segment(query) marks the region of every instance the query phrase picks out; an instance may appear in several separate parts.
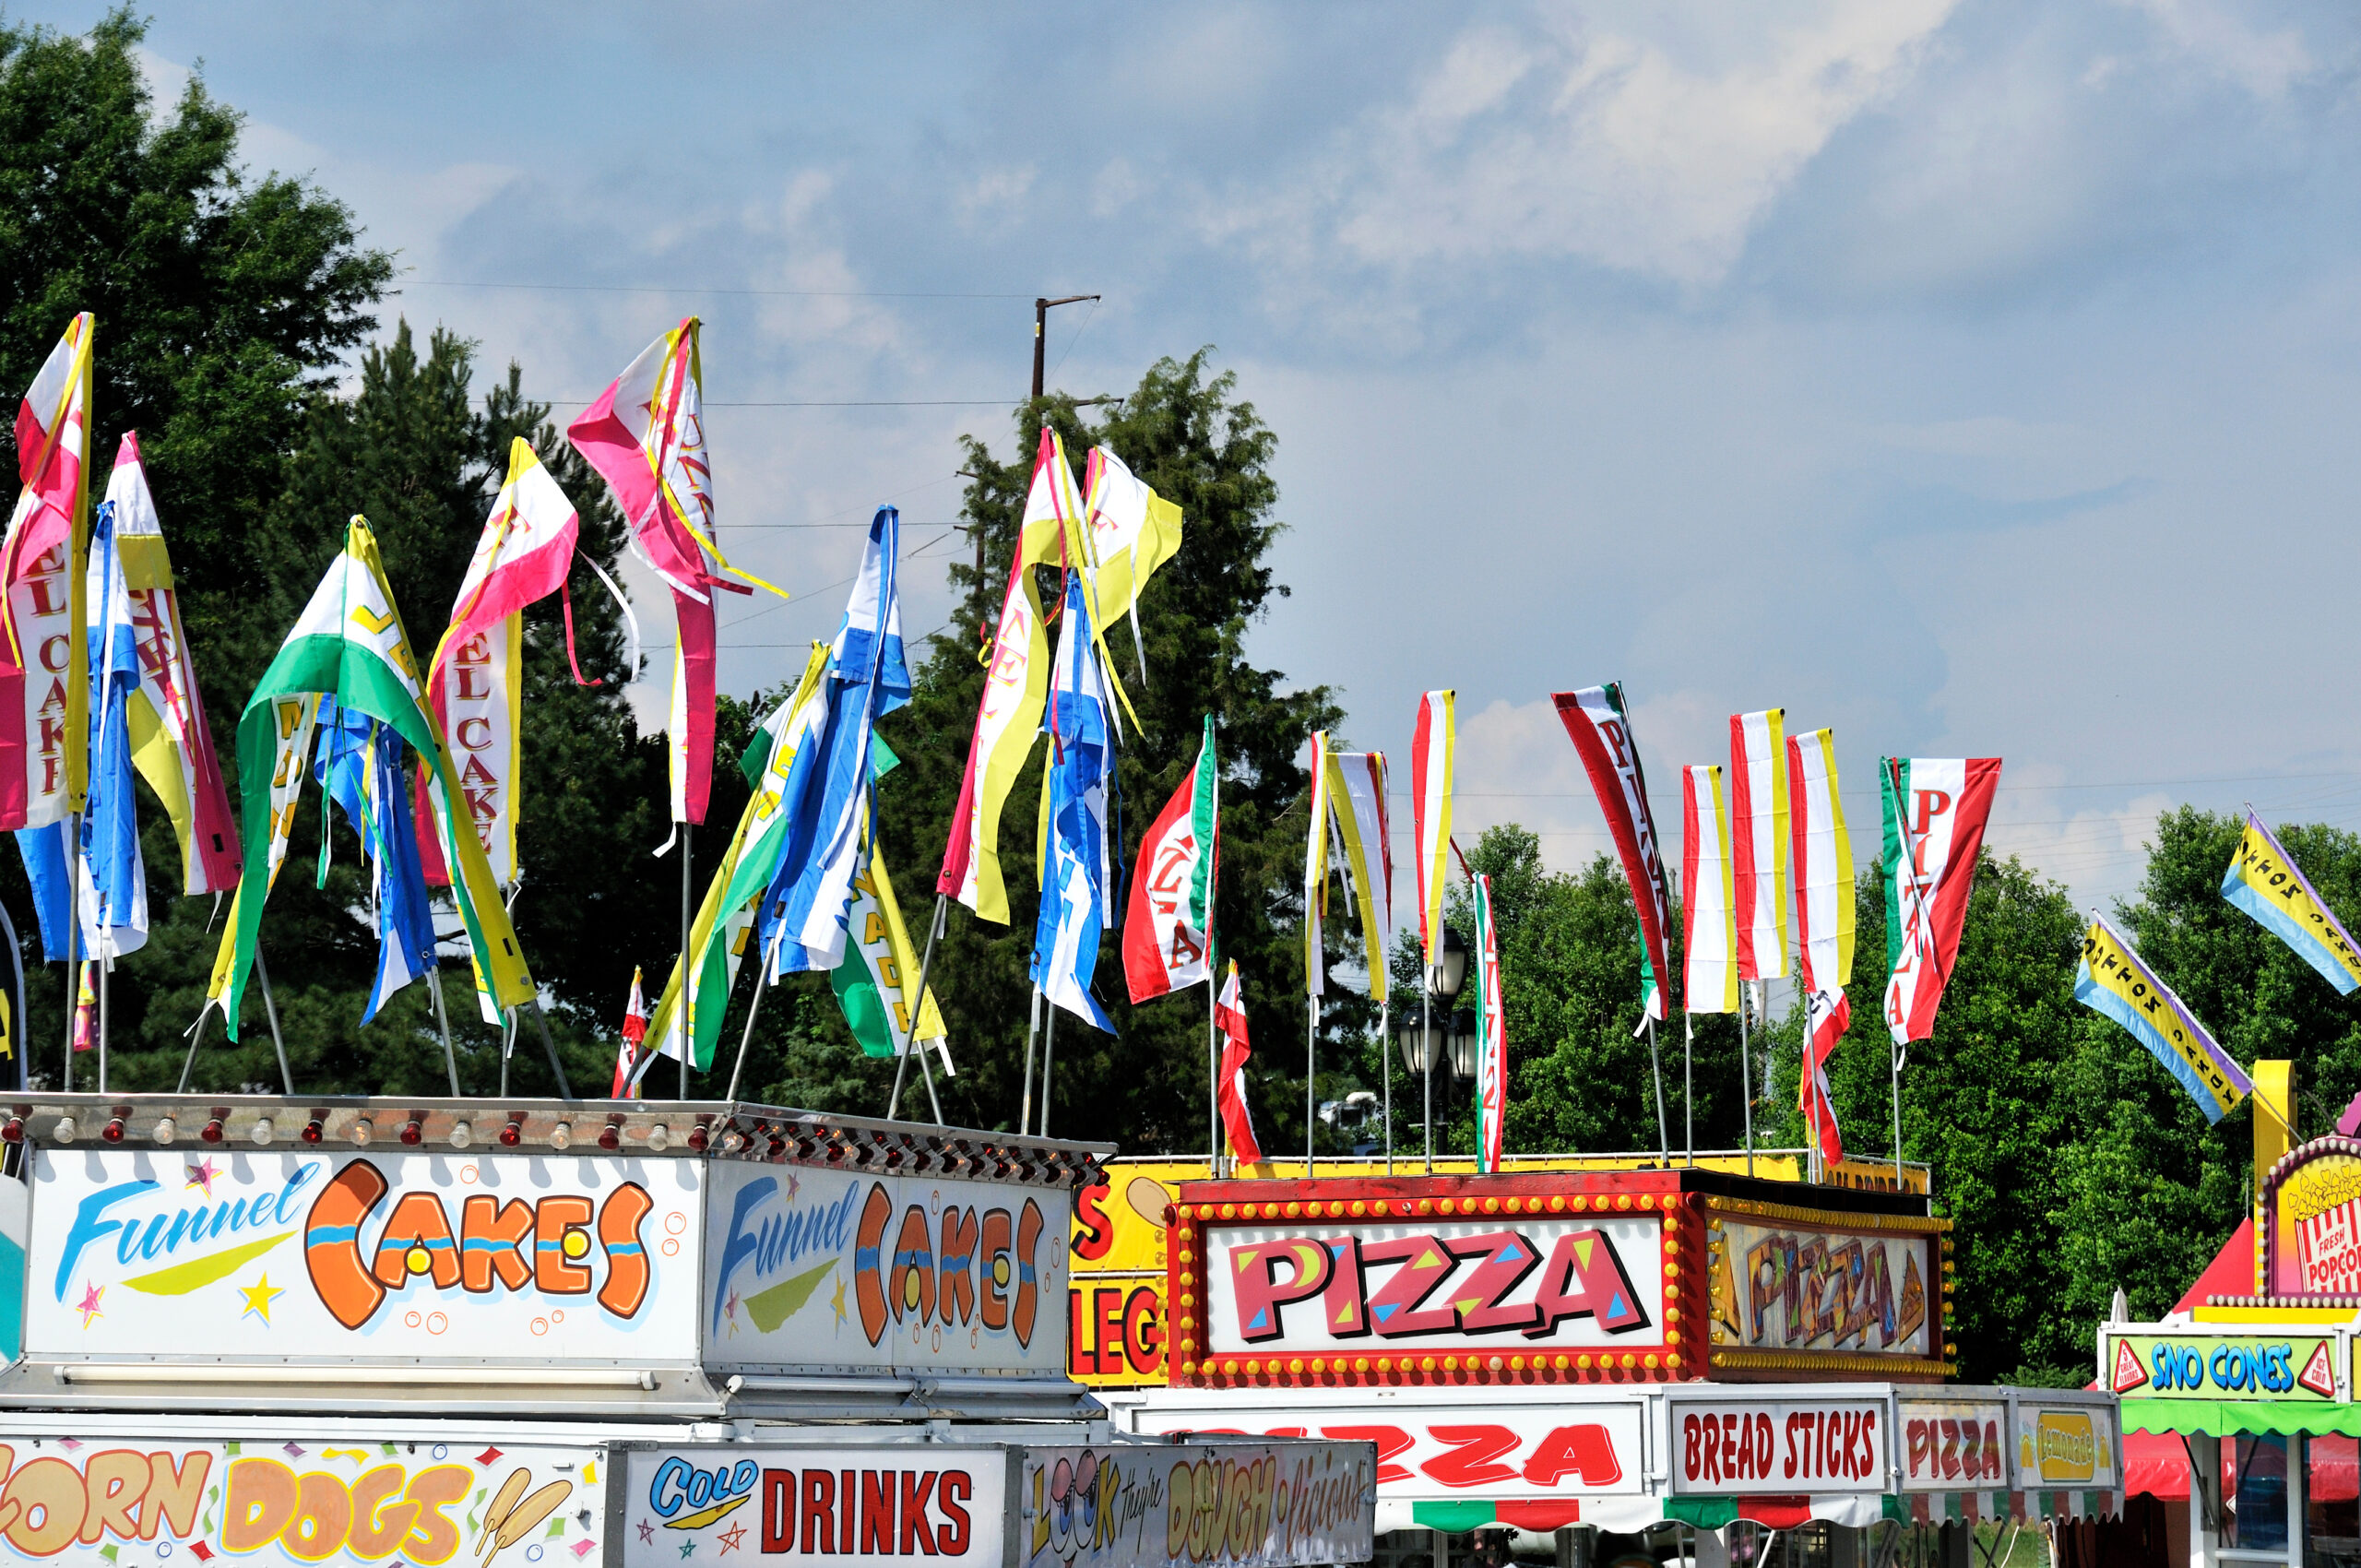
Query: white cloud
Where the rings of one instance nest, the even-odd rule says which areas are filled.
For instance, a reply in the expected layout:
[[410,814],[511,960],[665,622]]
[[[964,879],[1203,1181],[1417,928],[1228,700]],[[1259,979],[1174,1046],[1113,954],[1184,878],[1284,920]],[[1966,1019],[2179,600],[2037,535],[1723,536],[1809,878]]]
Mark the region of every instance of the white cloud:
[[1266,227],[1302,208],[1328,212],[1335,241],[1359,261],[1385,267],[1513,258],[1572,259],[1691,286],[1712,285],[1729,272],[1759,220],[1837,129],[1905,83],[1953,0],[1827,0],[1806,20],[1750,27],[1735,13],[1691,32],[1656,12],[1596,14],[1590,7],[1541,17],[1521,30],[1479,26],[1464,32],[1403,102],[1370,113],[1302,186],[1249,220]]
[[2293,27],[2265,33],[2251,28],[2214,0],[2117,0],[2150,18],[2172,47],[2260,98],[2274,99],[2316,67],[2300,34]]

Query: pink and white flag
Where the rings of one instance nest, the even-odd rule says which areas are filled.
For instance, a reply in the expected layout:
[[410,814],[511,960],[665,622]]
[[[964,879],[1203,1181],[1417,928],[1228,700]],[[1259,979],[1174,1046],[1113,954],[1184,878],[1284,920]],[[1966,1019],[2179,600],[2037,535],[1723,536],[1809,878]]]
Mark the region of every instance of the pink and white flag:
[[0,829],[47,826],[81,809],[87,792],[88,713],[85,577],[89,531],[87,467],[93,323],[89,312],[75,316],[22,398],[15,427],[22,489],[0,555]]

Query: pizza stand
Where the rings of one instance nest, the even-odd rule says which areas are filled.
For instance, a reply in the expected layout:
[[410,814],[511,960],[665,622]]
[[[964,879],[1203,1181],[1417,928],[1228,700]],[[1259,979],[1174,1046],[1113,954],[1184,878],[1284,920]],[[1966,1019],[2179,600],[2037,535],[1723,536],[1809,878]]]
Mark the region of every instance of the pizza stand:
[[880,1123],[740,1104],[51,1096],[0,1102],[0,1299],[19,1313],[0,1387],[0,1557],[111,1568],[377,1563],[481,1568],[665,1568],[731,1559],[1056,1568],[1186,1561],[1255,1568],[1366,1560],[1373,1515],[1374,1447],[1347,1439],[1143,1440],[1113,1430],[1089,1392],[1066,1377],[1066,1254],[1074,1191],[1097,1180],[1104,1146]]
[[2295,1144],[2288,1130],[2296,1123],[2293,1063],[2263,1061],[2254,1067],[2254,1209],[2175,1312],[2157,1323],[2110,1321],[2097,1334],[2099,1385],[2118,1396],[2140,1470],[2164,1493],[2188,1496],[2188,1560],[2194,1568],[2361,1560],[2361,1522],[2356,1522],[2355,1439],[2361,1434],[2361,1405],[2355,1402],[2355,1327],[2361,1312],[2361,1141],[2335,1134]]
[[[1950,1224],[1931,1215],[1923,1192],[1866,1191],[1774,1182],[1711,1169],[1635,1169],[1622,1166],[1499,1174],[1169,1182],[1157,1321],[1134,1277],[1078,1273],[1071,1343],[1119,1341],[1135,1366],[1145,1341],[1161,1376],[1113,1377],[1102,1348],[1093,1384],[1133,1431],[1346,1436],[1377,1443],[1381,1562],[1441,1553],[1439,1538],[1495,1525],[1555,1537],[1561,1562],[1590,1548],[1586,1527],[1623,1535],[1688,1525],[1701,1564],[1720,1558],[1736,1532],[1825,1523],[1838,1562],[1915,1525],[2088,1518],[2119,1512],[2121,1441],[2114,1397],[2102,1392],[1952,1386]],[[1077,1225],[1078,1268],[1140,1263],[1150,1195],[1118,1160],[1106,1191],[1086,1191]],[[1939,1531],[1945,1557],[1967,1562],[1969,1530]]]

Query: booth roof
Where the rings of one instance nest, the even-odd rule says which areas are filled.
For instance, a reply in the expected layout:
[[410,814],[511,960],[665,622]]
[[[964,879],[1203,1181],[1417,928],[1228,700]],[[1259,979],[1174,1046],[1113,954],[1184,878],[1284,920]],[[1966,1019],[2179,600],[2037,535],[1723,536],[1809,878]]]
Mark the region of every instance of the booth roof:
[[2255,1241],[2253,1222],[2249,1217],[2239,1225],[2211,1263],[2173,1308],[2176,1313],[2189,1313],[2206,1304],[2208,1298],[2214,1295],[2250,1296],[2255,1292]]

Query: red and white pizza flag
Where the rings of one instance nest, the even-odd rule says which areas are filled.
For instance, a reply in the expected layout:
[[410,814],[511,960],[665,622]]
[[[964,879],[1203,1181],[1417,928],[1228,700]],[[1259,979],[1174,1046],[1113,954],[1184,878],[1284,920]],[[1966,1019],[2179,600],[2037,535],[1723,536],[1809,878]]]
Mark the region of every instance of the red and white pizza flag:
[[1557,710],[1582,759],[1622,862],[1638,913],[1642,939],[1643,1020],[1666,1018],[1667,939],[1668,898],[1658,838],[1653,823],[1643,770],[1619,683],[1553,695]]
[[1833,992],[1805,992],[1807,1023],[1805,1052],[1801,1066],[1798,1104],[1806,1118],[1807,1131],[1820,1152],[1823,1164],[1834,1164],[1844,1159],[1844,1148],[1826,1074],[1826,1063],[1849,1026],[1849,1004],[1842,990]]
[[1887,759],[1880,760],[1890,977],[1885,991],[1885,1019],[1896,1045],[1930,1038],[1937,1012],[1954,966],[1983,837],[2002,767],[2001,758]]

